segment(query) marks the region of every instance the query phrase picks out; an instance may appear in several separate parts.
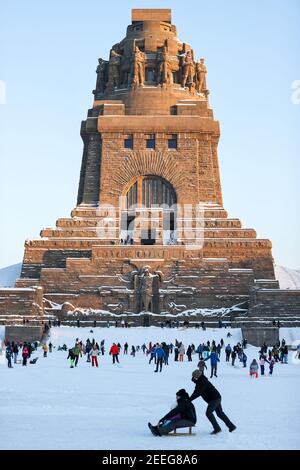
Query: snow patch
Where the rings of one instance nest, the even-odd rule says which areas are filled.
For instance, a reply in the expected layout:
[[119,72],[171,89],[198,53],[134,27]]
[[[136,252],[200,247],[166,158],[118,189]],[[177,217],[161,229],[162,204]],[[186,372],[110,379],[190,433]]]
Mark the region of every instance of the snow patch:
[[17,278],[20,277],[22,265],[22,263],[18,263],[18,264],[11,265],[0,269],[0,287],[13,287]]

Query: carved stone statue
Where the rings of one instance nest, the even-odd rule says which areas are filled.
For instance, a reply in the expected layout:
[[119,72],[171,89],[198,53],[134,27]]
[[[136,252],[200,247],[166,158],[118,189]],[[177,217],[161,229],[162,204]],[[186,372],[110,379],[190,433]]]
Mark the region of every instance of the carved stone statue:
[[197,85],[197,89],[198,93],[205,93],[207,92],[206,81],[206,77],[207,71],[206,67],[204,63],[204,58],[201,58],[196,64],[196,71]]
[[144,53],[140,50],[138,46],[135,46],[134,52],[133,55],[133,62],[132,67],[133,65],[132,80],[132,84],[136,86],[140,86],[144,84],[145,78],[145,57]]
[[135,295],[136,308],[137,312],[144,311],[158,313],[159,305],[159,283],[161,276],[159,272],[151,273],[149,268],[147,265],[138,271],[132,271],[133,287]]
[[162,58],[159,65],[158,83],[160,84],[164,84],[169,85],[172,83],[172,71],[171,64],[168,52],[166,47],[164,47],[162,54]]
[[112,91],[115,87],[119,88],[120,76],[120,67],[121,55],[116,52],[116,51],[112,49],[110,55],[109,65],[108,80],[108,86]]
[[185,55],[183,60],[182,67],[183,68],[182,72],[182,85],[183,89],[187,84],[192,84],[194,81],[195,70],[194,63],[191,51],[189,50],[188,50]]
[[105,86],[105,78],[106,66],[108,62],[104,60],[101,58],[99,58],[98,61],[99,66],[98,64],[96,71],[97,75],[96,89],[95,92],[102,93],[104,92]]

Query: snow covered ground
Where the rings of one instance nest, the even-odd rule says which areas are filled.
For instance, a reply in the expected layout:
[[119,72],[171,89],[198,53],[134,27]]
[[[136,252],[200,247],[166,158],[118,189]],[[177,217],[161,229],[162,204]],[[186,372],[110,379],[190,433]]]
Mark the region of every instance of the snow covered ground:
[[[0,449],[208,449],[300,449],[300,366],[290,360],[288,365],[276,365],[273,377],[265,376],[253,381],[239,363],[234,367],[225,362],[223,350],[217,379],[211,379],[221,393],[224,410],[237,426],[238,430],[231,435],[221,421],[223,432],[216,436],[210,436],[211,426],[205,415],[206,404],[200,398],[195,401],[198,418],[196,435],[191,437],[155,437],[148,431],[147,422],[155,423],[168,411],[175,400],[175,392],[184,387],[190,394],[195,387],[190,379],[192,371],[196,368],[197,358],[193,356],[193,362],[175,363],[171,354],[169,366],[164,367],[162,373],[155,374],[153,362],[150,366],[146,357],[140,351],[135,358],[121,354],[120,365],[112,365],[110,355],[100,356],[100,369],[92,368],[85,357],[81,358],[77,368],[69,369],[66,352],[54,350],[46,359],[38,350],[39,362],[25,368],[18,364],[12,369],[8,369],[4,360],[0,364]],[[137,345],[150,340],[174,342],[176,337],[186,345],[193,342],[197,347],[200,342],[214,339],[218,342],[222,336],[227,343],[226,335],[229,330],[210,329],[204,332],[195,329],[181,330],[152,328],[97,328],[92,335],[87,328],[60,327],[52,329],[52,343],[57,347],[65,342],[69,347],[73,346],[76,336],[84,340],[94,337],[98,342],[104,338],[107,350],[113,341]],[[241,338],[241,331],[237,328],[229,342],[233,345]],[[253,357],[257,357],[257,348],[248,347],[248,366]]]

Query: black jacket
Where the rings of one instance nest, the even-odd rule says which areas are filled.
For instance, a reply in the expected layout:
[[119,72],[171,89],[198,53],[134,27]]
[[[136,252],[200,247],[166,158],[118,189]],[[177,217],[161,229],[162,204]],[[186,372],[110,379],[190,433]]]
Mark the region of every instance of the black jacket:
[[181,399],[177,401],[177,406],[164,416],[161,420],[162,421],[170,419],[176,416],[176,415],[180,415],[180,419],[185,420],[191,421],[194,424],[196,424],[197,419],[194,405],[188,400],[186,399]]
[[220,393],[218,391],[204,375],[203,374],[197,379],[199,380],[192,380],[195,384],[196,386],[194,391],[190,398],[190,401],[192,401],[200,396],[208,403],[214,400],[220,399],[221,397]]

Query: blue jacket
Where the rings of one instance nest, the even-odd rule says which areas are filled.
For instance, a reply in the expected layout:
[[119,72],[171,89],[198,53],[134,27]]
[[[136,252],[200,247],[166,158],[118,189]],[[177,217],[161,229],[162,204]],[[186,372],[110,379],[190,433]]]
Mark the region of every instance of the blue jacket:
[[157,349],[156,347],[155,354],[158,360],[159,359],[164,359],[166,356],[164,350],[162,348],[158,347]]
[[219,361],[220,363],[220,361],[216,353],[214,352],[212,352],[205,360],[205,361],[209,359],[211,360],[211,365],[216,365]]

